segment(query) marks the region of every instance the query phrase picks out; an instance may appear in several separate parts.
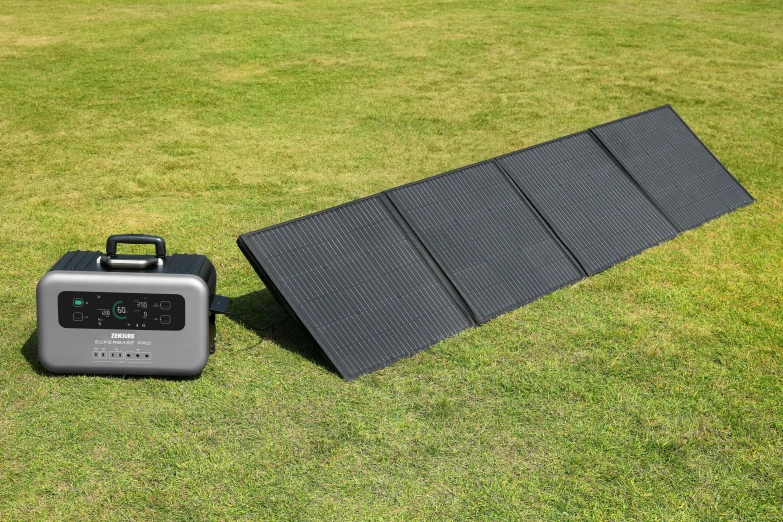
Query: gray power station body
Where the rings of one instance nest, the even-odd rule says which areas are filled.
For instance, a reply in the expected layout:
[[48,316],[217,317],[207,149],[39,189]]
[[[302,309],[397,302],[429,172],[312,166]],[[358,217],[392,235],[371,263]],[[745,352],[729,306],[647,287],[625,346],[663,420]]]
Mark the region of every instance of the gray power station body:
[[[156,236],[134,235],[116,235],[107,240],[107,253],[87,251],[72,251],[65,254],[38,283],[36,295],[37,300],[39,360],[47,370],[58,373],[187,376],[199,374],[205,366],[215,344],[215,314],[209,309],[215,295],[216,272],[212,263],[204,255],[178,254],[166,256],[164,240]],[[116,255],[117,243],[156,244],[156,256]]]

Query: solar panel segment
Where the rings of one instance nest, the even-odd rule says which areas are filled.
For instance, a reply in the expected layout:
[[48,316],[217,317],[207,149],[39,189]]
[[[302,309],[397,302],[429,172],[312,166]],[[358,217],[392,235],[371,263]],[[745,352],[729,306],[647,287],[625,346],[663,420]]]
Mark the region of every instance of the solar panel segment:
[[709,220],[753,202],[753,198],[747,192],[686,125],[671,107],[665,106],[596,127],[591,130],[617,159],[657,206],[681,232],[698,226]]
[[678,232],[654,206],[594,137],[587,131],[499,157],[496,160],[531,201],[590,276],[597,273],[640,252],[675,236]]
[[344,378],[349,379],[380,368],[423,349],[474,324],[416,245],[406,234],[380,195],[350,203],[292,221],[240,236],[240,247],[264,280],[272,284],[276,296],[284,300]]
[[558,240],[549,232],[513,185],[492,160],[387,191],[388,196],[467,303],[477,322],[483,322],[578,280],[583,277]]

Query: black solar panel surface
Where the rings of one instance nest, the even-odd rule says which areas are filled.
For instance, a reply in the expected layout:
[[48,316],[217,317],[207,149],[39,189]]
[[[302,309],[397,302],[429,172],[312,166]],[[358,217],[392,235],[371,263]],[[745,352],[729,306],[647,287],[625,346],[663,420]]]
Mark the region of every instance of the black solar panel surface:
[[437,341],[581,278],[576,260],[590,276],[683,231],[754,200],[669,107],[663,107],[485,162],[239,237],[242,250],[279,301],[306,327],[343,377],[350,379],[428,347]]
[[261,268],[344,378],[350,379],[382,367],[427,347],[438,341],[473,325],[420,252],[395,219],[379,195],[246,235],[240,238],[255,261],[254,265]]
[[496,159],[528,197],[589,274],[595,274],[629,257],[675,236],[677,232],[589,132],[584,132],[516,152]]
[[468,304],[478,322],[485,321],[580,279],[582,275],[511,183],[493,162],[486,162],[388,191],[391,200]]
[[709,220],[753,202],[753,199],[691,131],[671,108],[666,106],[597,127],[592,130],[668,218],[682,231],[695,227]]

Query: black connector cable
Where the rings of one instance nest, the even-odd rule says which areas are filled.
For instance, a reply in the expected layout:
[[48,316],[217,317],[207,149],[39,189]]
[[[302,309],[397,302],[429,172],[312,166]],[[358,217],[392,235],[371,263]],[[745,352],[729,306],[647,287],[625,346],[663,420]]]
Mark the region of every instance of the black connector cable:
[[[210,304],[210,312],[217,314],[229,316],[243,323],[248,328],[255,332],[261,338],[263,333],[270,331],[273,332],[288,319],[288,315],[276,323],[265,326],[267,327],[259,328],[252,324],[244,318],[234,313],[227,310],[230,300],[226,296],[214,295]],[[252,349],[259,345],[262,342],[260,340],[257,344],[245,349]]]

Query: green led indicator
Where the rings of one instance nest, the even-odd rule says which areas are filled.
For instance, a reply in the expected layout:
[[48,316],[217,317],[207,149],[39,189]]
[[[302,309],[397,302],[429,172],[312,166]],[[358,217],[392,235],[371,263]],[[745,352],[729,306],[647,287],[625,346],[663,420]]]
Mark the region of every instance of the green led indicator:
[[73,301],[74,306],[79,307],[83,306],[83,300],[78,298]]

